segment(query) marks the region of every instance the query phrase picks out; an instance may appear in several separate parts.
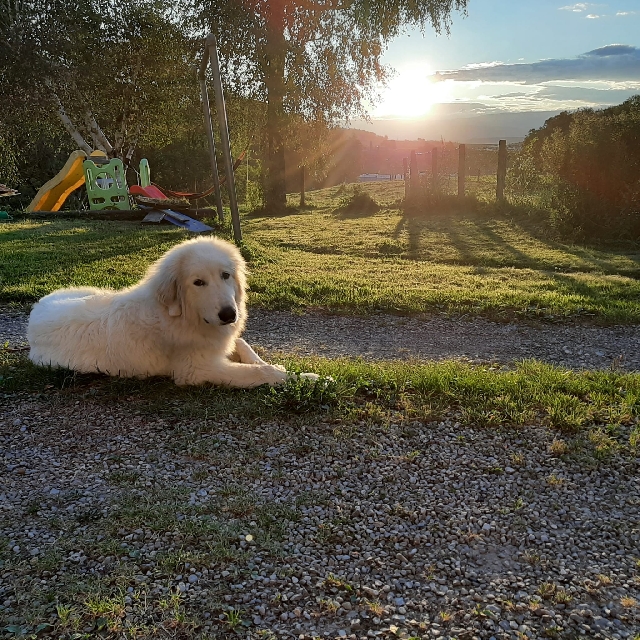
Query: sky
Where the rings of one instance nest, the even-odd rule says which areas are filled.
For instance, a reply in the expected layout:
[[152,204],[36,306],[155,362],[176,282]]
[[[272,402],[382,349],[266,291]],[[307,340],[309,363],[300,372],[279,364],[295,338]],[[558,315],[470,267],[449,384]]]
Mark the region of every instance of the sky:
[[449,35],[438,35],[430,28],[423,34],[416,30],[409,31],[392,42],[385,54],[384,61],[396,70],[387,88],[381,90],[381,101],[369,110],[374,120],[454,118],[493,114],[536,112],[540,114],[584,107],[597,107],[617,104],[640,91],[640,0],[615,0],[599,3],[565,3],[561,0],[469,0],[467,15],[454,14]]

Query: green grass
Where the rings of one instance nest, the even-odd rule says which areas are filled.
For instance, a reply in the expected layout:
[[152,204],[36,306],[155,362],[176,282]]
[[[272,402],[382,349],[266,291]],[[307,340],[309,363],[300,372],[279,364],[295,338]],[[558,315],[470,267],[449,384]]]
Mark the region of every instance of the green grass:
[[[308,206],[302,210],[290,209],[288,215],[268,216],[258,213],[244,216],[245,253],[250,265],[250,303],[268,308],[295,309],[319,307],[341,312],[362,313],[381,311],[407,313],[439,311],[480,315],[498,319],[530,318],[557,319],[587,318],[598,323],[640,323],[640,250],[570,246],[551,240],[527,218],[468,199],[462,207],[453,207],[446,199],[428,211],[400,209],[398,204],[403,194],[402,182],[365,184],[361,188],[382,206],[378,212],[364,214],[344,207],[354,195],[354,186],[332,188],[306,194]],[[123,287],[138,280],[150,262],[187,236],[180,230],[163,227],[144,227],[137,223],[69,220],[51,221],[24,220],[0,225],[0,301],[28,303],[56,288],[73,285]],[[482,182],[478,183],[478,197],[483,199]]]
[[[145,412],[181,419],[204,419],[204,426],[197,432],[176,433],[173,440],[177,450],[188,451],[196,460],[225,455],[216,439],[208,441],[201,436],[207,432],[207,415],[231,415],[248,420],[287,419],[301,415],[306,420],[322,420],[328,416],[339,417],[348,436],[349,425],[361,421],[379,423],[412,419],[434,419],[453,413],[461,424],[490,428],[517,427],[539,424],[568,435],[582,434],[594,455],[606,457],[619,449],[636,450],[638,443],[638,417],[640,413],[640,374],[625,374],[612,371],[574,372],[534,361],[523,361],[510,370],[454,362],[434,363],[370,363],[358,360],[309,358],[281,358],[281,362],[291,371],[310,370],[335,379],[331,382],[312,384],[305,381],[291,382],[280,388],[263,387],[249,391],[208,386],[177,389],[169,379],[156,378],[151,380],[113,379],[97,375],[81,375],[62,370],[34,367],[23,354],[0,349],[0,393],[52,393],[73,398],[77,396],[106,401],[134,401]],[[125,487],[135,485],[137,478],[120,472],[112,481]],[[191,450],[196,441],[199,449]]]

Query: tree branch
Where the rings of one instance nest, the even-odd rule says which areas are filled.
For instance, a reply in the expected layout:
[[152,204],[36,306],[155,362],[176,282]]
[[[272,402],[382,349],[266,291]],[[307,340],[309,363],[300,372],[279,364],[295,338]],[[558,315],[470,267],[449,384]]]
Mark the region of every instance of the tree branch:
[[80,148],[88,154],[92,153],[92,148],[84,139],[67,114],[58,96],[53,88],[51,81],[48,78],[45,83],[51,91],[51,95],[55,103],[56,103],[58,116],[65,129]]
[[85,123],[88,130],[91,135],[94,146],[94,148],[102,150],[109,155],[113,155],[114,149],[96,121],[91,109],[87,106],[84,117]]

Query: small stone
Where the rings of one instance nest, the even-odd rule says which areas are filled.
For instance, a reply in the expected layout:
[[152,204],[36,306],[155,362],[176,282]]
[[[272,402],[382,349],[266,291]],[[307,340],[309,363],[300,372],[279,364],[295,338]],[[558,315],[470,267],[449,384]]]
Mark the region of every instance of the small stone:
[[599,629],[607,629],[611,626],[611,622],[601,617],[597,616],[593,618],[592,623],[592,627],[595,627]]

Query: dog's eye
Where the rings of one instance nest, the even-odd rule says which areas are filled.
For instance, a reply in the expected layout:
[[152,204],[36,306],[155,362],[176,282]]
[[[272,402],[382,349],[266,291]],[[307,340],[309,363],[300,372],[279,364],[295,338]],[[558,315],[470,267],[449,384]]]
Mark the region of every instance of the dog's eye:
[[204,281],[201,279],[196,279],[193,283],[194,285],[199,287],[204,286],[206,285],[205,281]]
[[223,280],[226,280],[230,278],[230,273],[226,272],[222,272],[221,276]]

